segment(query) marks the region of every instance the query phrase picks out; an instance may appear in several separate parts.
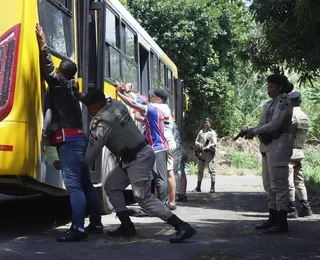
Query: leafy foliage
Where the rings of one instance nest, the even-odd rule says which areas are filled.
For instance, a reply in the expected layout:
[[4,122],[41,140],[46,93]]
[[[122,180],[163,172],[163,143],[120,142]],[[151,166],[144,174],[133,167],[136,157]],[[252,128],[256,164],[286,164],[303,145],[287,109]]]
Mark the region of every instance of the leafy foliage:
[[[239,93],[239,86],[244,87],[244,82],[251,73],[251,65],[240,60],[240,53],[248,39],[248,33],[251,29],[250,17],[245,10],[245,3],[241,0],[176,0],[173,5],[172,0],[128,0],[123,2],[134,16],[176,64],[179,70],[179,76],[185,80],[190,99],[190,111],[186,113],[185,124],[186,136],[193,141],[196,134],[207,116],[214,120],[214,126],[218,131],[220,135],[229,134],[241,127],[234,125],[234,101],[239,99],[234,95]],[[241,124],[243,120],[237,119],[236,121]]]
[[273,69],[280,66],[293,69],[299,72],[302,76],[301,80],[314,79],[313,77],[318,74],[320,63],[319,54],[320,56],[320,48],[318,42],[320,35],[320,19],[319,15],[320,9],[320,2],[315,0],[306,1],[304,0],[253,0],[250,9],[258,26],[258,32],[248,45],[247,53],[257,67],[262,70]]

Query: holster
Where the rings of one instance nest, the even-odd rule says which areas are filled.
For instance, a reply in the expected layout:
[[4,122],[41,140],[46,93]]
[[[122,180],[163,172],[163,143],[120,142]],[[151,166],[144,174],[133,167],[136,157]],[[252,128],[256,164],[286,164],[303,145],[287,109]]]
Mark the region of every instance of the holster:
[[134,160],[136,159],[138,152],[140,152],[147,144],[146,140],[145,142],[144,140],[143,142],[139,144],[136,148],[132,149],[127,148],[129,147],[124,148],[121,152],[121,160],[125,163],[130,163]]
[[275,131],[277,132],[268,133],[264,133],[259,135],[259,139],[263,144],[267,145],[272,142],[272,141],[277,139],[281,136],[282,132],[280,131]]
[[260,134],[259,137],[260,142],[266,145],[267,145],[272,142],[273,138],[274,139],[272,135],[269,133],[262,133],[264,134]]

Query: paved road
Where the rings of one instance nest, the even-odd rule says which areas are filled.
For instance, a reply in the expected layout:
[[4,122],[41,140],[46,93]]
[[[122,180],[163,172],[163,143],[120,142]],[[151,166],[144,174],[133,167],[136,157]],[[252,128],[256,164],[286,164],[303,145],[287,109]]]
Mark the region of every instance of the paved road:
[[[139,234],[138,238],[130,240],[119,240],[111,239],[104,235],[93,235],[88,242],[64,244],[55,242],[55,237],[68,228],[70,219],[70,210],[68,200],[64,198],[34,197],[16,201],[5,201],[0,203],[0,260],[30,259],[34,260],[43,259],[65,259],[108,259],[112,260],[149,259],[199,260],[204,259],[217,260],[240,259],[320,259],[320,252],[319,241],[320,235],[317,231],[320,227],[318,215],[307,219],[290,220],[290,233],[276,236],[258,233],[252,227],[266,217],[266,198],[262,190],[261,177],[251,176],[218,176],[216,194],[207,193],[210,187],[210,179],[205,179],[202,193],[189,193],[189,202],[178,204],[177,215],[194,225],[198,232],[196,236],[183,244],[169,244],[168,240],[173,231],[170,226],[155,218],[133,218]],[[115,228],[119,223],[114,214],[102,217],[106,230]],[[188,176],[188,191],[195,187],[196,180],[195,176]],[[314,207],[314,212],[319,212],[319,207]]]

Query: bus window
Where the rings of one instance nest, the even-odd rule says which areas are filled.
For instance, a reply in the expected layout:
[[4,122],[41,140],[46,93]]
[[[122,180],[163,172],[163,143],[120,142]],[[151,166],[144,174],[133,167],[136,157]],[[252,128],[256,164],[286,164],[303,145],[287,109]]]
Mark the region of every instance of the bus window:
[[121,81],[120,64],[120,54],[117,50],[110,46],[109,45],[110,60],[109,65],[110,63],[110,75],[109,77],[114,81]]
[[166,87],[165,80],[165,64],[164,66],[163,62],[160,61],[159,63],[160,67],[160,77],[159,84],[160,82],[160,87],[164,88]]
[[153,54],[155,53],[151,53],[151,89],[154,89],[158,88],[158,58]]
[[[47,41],[48,46],[56,51],[61,54],[69,57],[74,58],[74,30],[72,17],[71,12],[71,0],[39,0],[39,11],[40,23],[44,29],[44,31]],[[66,8],[70,8],[70,10]]]
[[172,92],[173,90],[172,77],[172,73],[168,68],[168,78],[167,85],[168,89]]
[[106,32],[105,34],[106,40],[109,44],[114,46],[119,47],[118,32],[117,27],[118,29],[119,22],[119,18],[117,17],[107,8],[106,11]]
[[137,54],[137,43],[135,34],[127,27],[126,28],[125,24],[122,24],[122,46],[122,51],[132,59],[132,60],[137,61],[136,52]]
[[128,58],[123,57],[122,62],[123,78],[123,82],[128,82],[133,83],[136,92],[140,93],[140,89],[138,83],[138,69],[137,65],[127,59]]

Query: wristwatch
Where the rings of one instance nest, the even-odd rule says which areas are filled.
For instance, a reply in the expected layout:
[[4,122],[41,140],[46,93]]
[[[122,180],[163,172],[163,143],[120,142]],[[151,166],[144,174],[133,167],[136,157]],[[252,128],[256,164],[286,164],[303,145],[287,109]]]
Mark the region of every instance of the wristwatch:
[[46,45],[45,45],[41,47],[41,50],[44,51],[49,50],[49,47]]

